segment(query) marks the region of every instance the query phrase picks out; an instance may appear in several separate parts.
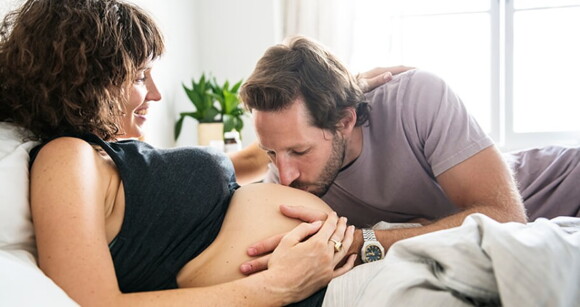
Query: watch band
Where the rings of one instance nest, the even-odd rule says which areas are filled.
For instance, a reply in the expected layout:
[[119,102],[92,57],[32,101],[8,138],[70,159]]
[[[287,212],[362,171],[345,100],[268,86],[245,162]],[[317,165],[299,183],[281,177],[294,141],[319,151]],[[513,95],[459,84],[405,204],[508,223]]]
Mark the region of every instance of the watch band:
[[385,255],[385,252],[383,247],[376,237],[374,230],[370,229],[364,229],[363,227],[362,232],[364,242],[361,251],[361,259],[363,263],[371,262],[383,259]]
[[365,242],[368,241],[377,241],[374,230],[366,228],[364,229],[362,229],[363,238]]

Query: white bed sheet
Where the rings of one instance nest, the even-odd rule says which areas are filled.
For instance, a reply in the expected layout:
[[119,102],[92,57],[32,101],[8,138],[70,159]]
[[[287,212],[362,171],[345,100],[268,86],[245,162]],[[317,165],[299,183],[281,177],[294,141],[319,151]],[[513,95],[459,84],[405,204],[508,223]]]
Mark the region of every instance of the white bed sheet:
[[577,306],[580,301],[580,218],[562,217],[550,220],[540,219],[528,224],[510,223],[501,224],[481,214],[473,214],[466,218],[462,226],[432,233],[401,241],[392,246],[384,260],[359,266],[348,273],[331,281],[325,297],[324,306],[472,306],[476,303],[480,306],[543,306]]

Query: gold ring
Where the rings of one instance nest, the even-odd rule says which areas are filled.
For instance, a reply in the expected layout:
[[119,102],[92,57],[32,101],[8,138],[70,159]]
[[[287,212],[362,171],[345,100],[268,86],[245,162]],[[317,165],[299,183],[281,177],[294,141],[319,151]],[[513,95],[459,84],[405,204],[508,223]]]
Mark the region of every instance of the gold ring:
[[342,242],[334,240],[335,239],[331,239],[328,241],[332,241],[334,244],[334,251],[336,252],[340,252],[342,248]]

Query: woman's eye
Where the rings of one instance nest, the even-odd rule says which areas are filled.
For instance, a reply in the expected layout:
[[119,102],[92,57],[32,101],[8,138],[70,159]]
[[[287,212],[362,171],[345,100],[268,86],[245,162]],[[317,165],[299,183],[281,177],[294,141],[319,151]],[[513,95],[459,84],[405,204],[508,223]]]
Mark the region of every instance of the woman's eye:
[[135,83],[144,83],[147,79],[144,75],[143,77],[135,79]]

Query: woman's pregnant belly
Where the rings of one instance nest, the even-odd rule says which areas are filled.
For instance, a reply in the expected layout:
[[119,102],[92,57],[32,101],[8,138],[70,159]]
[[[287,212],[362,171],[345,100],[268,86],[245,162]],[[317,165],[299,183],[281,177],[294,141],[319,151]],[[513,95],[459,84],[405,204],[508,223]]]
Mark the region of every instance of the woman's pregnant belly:
[[321,199],[309,193],[299,190],[275,184],[251,184],[239,188],[234,194],[231,201],[223,224],[217,237],[209,247],[183,267],[177,277],[178,287],[198,287],[214,285],[245,277],[239,270],[240,265],[251,258],[247,254],[247,248],[252,244],[274,235],[287,232],[297,226],[301,221],[283,216],[278,209],[280,205],[302,206],[328,212],[331,210]]

